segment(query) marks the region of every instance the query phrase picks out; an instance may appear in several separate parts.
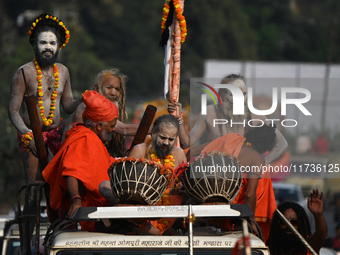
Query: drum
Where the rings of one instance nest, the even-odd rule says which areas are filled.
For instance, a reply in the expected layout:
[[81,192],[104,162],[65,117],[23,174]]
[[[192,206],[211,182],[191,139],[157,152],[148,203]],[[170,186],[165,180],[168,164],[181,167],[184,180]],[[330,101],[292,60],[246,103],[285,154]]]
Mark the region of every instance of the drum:
[[234,157],[222,152],[213,152],[204,155],[200,155],[192,160],[188,163],[186,171],[183,172],[182,177],[182,182],[190,197],[199,203],[225,202],[230,203],[235,199],[241,187],[242,181],[242,177],[238,161]]
[[167,187],[169,178],[166,173],[161,173],[161,165],[155,162],[144,159],[124,158],[120,158],[110,166],[108,170],[112,191],[114,196],[120,204],[130,204],[153,205],[157,203],[162,197]]

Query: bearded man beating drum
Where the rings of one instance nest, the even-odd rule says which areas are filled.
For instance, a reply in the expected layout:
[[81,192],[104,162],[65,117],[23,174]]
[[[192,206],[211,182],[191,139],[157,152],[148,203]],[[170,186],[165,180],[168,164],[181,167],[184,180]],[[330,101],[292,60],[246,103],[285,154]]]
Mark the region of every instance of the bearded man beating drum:
[[[182,149],[174,145],[178,136],[179,126],[178,120],[172,115],[168,114],[169,115],[163,115],[156,119],[152,131],[152,139],[151,144],[147,143],[144,143],[134,146],[129,154],[129,157],[138,158],[143,158],[160,163],[165,166],[175,169],[182,163],[186,163],[186,158]],[[152,226],[149,226],[149,233],[156,234],[161,234],[170,229],[174,222],[174,219],[168,219],[165,221],[151,221]],[[156,205],[177,205],[181,204],[183,196],[180,193],[180,189],[170,188],[169,193],[168,199],[163,199]],[[115,200],[112,194],[110,183],[107,180],[100,184],[100,191],[107,199],[111,204],[115,204]]]

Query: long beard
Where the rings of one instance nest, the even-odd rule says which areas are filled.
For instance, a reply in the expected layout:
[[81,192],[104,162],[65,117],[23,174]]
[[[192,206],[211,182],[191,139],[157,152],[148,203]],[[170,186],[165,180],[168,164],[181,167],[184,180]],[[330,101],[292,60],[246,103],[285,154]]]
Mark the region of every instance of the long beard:
[[38,48],[35,48],[35,55],[38,63],[41,68],[45,68],[48,67],[53,66],[54,63],[56,63],[59,53],[59,50],[57,50],[55,54],[54,54],[49,58],[45,58],[38,50]]
[[155,143],[153,139],[152,141],[152,145],[153,149],[159,158],[163,159],[164,158],[168,155],[169,155],[173,147],[174,146],[168,146],[166,149],[162,148],[164,146],[160,146]]
[[232,109],[233,111],[232,107],[233,109],[233,104],[231,103],[225,98],[226,99],[222,99],[222,108],[223,112],[226,117],[226,119],[230,119],[229,120],[233,118]]
[[111,141],[112,137],[112,133],[111,132],[101,131],[98,135],[98,136],[104,144],[106,144]]
[[290,250],[291,249],[297,246],[299,243],[300,242],[297,236],[294,236],[296,235],[292,233],[288,233],[283,229],[281,229],[281,230],[278,237],[278,244],[280,248],[284,251]]

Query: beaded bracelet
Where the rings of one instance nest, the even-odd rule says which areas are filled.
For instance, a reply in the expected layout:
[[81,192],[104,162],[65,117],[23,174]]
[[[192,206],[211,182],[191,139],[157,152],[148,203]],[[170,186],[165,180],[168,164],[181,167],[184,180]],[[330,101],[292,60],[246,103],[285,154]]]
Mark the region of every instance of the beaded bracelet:
[[27,133],[22,135],[21,140],[24,144],[25,149],[26,147],[27,152],[31,151],[29,149],[29,144],[30,142],[33,138],[33,133],[31,132],[27,132]]

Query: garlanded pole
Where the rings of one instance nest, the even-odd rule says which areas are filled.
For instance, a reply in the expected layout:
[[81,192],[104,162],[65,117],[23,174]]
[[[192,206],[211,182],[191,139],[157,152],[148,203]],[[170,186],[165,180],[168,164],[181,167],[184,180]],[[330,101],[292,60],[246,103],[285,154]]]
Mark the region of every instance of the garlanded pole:
[[[174,104],[178,102],[179,98],[180,84],[180,71],[181,49],[181,44],[185,41],[187,34],[186,21],[183,15],[184,5],[184,0],[168,0],[164,3],[162,23],[161,25],[162,31],[162,38],[159,46],[164,46],[166,45],[165,49],[164,66],[165,64],[164,87],[164,98],[167,94],[170,90],[170,102]],[[179,113],[174,112],[175,115]]]

